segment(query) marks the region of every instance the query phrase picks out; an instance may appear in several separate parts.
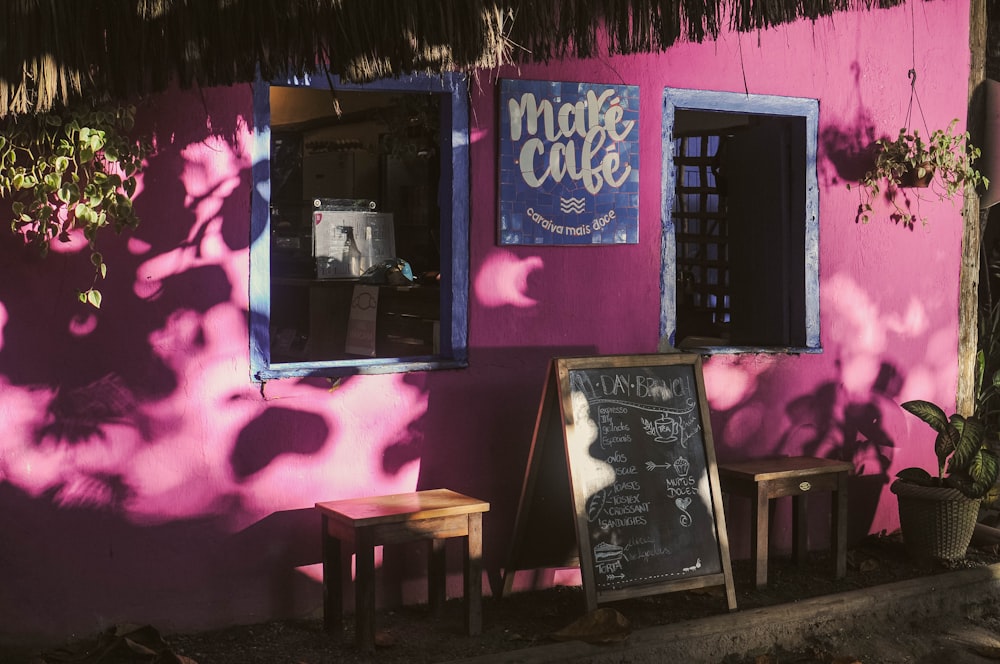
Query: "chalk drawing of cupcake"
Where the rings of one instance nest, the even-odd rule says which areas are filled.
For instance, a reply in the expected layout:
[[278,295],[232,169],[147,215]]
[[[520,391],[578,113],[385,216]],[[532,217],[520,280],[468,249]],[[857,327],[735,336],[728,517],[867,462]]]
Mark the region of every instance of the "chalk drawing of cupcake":
[[685,477],[688,473],[690,468],[690,464],[688,460],[684,457],[679,457],[673,464],[674,469],[680,477]]

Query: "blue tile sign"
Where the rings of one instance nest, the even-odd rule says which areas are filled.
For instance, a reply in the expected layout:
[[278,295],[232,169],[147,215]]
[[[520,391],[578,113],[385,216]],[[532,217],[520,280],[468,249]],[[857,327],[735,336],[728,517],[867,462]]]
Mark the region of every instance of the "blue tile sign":
[[506,245],[600,245],[638,242],[639,111],[639,90],[637,86],[503,79],[500,84],[499,199],[500,243]]

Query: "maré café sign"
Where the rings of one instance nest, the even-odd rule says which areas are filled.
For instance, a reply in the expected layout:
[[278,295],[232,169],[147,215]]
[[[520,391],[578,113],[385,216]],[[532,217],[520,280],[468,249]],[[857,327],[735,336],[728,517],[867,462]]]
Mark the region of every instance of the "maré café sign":
[[639,98],[637,86],[514,80],[501,80],[500,165],[500,240],[502,244],[591,244],[636,243],[638,239],[638,194]]

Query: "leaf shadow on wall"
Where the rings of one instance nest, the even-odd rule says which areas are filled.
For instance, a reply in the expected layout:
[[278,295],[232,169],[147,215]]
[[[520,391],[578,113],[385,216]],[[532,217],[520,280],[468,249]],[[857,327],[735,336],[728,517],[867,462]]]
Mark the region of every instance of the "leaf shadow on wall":
[[[888,471],[896,444],[887,432],[886,418],[901,417],[895,401],[902,386],[902,378],[897,368],[889,363],[883,362],[867,398],[859,399],[846,393],[839,378],[820,383],[812,390],[789,399],[783,391],[788,384],[777,371],[758,376],[758,387],[750,398],[727,410],[711,412],[718,462],[775,456],[813,456],[852,462],[855,471],[848,479],[848,543],[853,545],[867,535],[872,527],[883,490],[891,481]],[[788,420],[787,427],[770,447],[759,446],[749,450],[726,440],[726,430],[742,430],[740,416],[746,412],[757,412],[760,425]],[[748,504],[732,503],[732,514],[727,513],[733,555],[745,553],[749,549],[748,529],[732,524],[748,522]],[[828,542],[829,534],[825,519],[812,519],[810,535],[813,542]],[[830,509],[817,500],[810,502],[810,510]],[[750,435],[753,440],[768,434],[768,427]],[[843,370],[839,361],[836,365],[838,377]],[[776,404],[784,404],[783,413],[778,411]],[[791,547],[789,541],[781,541],[784,548]]]
[[138,431],[143,440],[149,440],[151,435],[149,418],[140,410],[135,396],[119,375],[109,374],[81,387],[58,388],[46,407],[44,423],[37,428],[35,437],[38,444],[48,440],[74,445],[93,439],[107,439],[103,428],[110,424],[131,426]]
[[[216,449],[236,447],[231,459],[234,472],[245,481],[284,453],[309,454],[321,447],[329,428],[319,415],[288,410],[258,415],[237,437],[195,438],[179,431],[212,420],[214,404],[205,395],[225,398],[231,383],[211,384],[213,366],[221,366],[225,378],[246,342],[245,323],[223,333],[205,316],[235,296],[223,262],[249,246],[249,167],[226,171],[226,189],[207,183],[203,195],[187,195],[188,147],[210,139],[213,133],[183,110],[202,106],[232,120],[232,135],[240,119],[231,109],[248,106],[246,89],[166,94],[140,112],[139,123],[155,129],[158,151],[149,158],[135,205],[143,223],[132,233],[104,238],[101,249],[109,266],[108,280],[99,284],[105,299],[99,311],[78,303],[73,290],[88,286],[94,272],[86,251],[51,254],[44,260],[28,252],[11,233],[0,233],[0,256],[6,271],[0,286],[3,321],[0,359],[6,417],[24,424],[0,442],[0,561],[0,583],[11,602],[0,603],[0,624],[18,634],[46,629],[63,636],[93,627],[96,615],[110,619],[135,608],[151,620],[206,622],[250,619],[275,598],[274,547],[293,546],[279,542],[238,552],[228,549],[233,522],[252,513],[233,482],[220,482],[205,464]],[[224,242],[202,251],[209,225]],[[237,399],[254,399],[258,393],[247,379]],[[178,500],[154,514],[171,490]],[[205,355],[212,338],[225,352]],[[185,462],[206,472],[185,475]],[[316,550],[315,532],[305,540]],[[150,456],[143,452],[158,445],[164,446]],[[156,121],[143,115],[163,111]]]
[[245,481],[268,466],[281,455],[296,455],[307,456],[318,453],[323,447],[330,433],[330,428],[319,414],[272,406],[256,417],[243,428],[238,435],[230,459],[234,474],[238,481]]
[[[8,316],[0,352],[0,370],[13,385],[50,386],[61,394],[49,410],[46,435],[57,434],[60,427],[76,440],[85,433],[58,426],[58,419],[77,417],[80,393],[92,387],[116,400],[128,391],[137,404],[171,395],[178,385],[174,371],[151,349],[149,334],[162,328],[173,313],[182,309],[202,313],[232,297],[232,286],[222,268],[210,263],[195,263],[164,276],[156,292],[138,295],[135,288],[151,278],[139,270],[160,252],[168,252],[199,241],[197,232],[191,242],[187,238],[197,223],[197,199],[188,200],[182,177],[186,169],[185,148],[208,138],[208,129],[183,114],[163,114],[158,122],[139,114],[138,129],[156,135],[157,152],[148,158],[143,177],[143,190],[136,196],[135,207],[143,222],[134,230],[119,237],[109,233],[100,246],[109,270],[108,278],[96,285],[105,293],[101,311],[77,302],[74,289],[88,287],[94,272],[86,251],[67,253],[52,252],[43,260],[22,245],[19,239],[7,233],[0,240],[0,255],[8,269],[8,276],[0,285],[0,298]],[[237,174],[242,183],[236,192],[227,196],[217,214],[223,221],[223,235],[233,248],[246,248],[248,240],[238,229],[246,230],[241,190],[249,189],[248,168]],[[112,402],[100,403],[102,396],[91,394],[91,421],[86,427],[99,426],[104,412],[112,422],[119,408]],[[232,118],[232,127],[217,127],[218,131],[234,134],[238,118],[227,108],[218,116]],[[165,109],[181,106],[173,94],[157,98]],[[113,383],[114,389],[102,390],[102,381]]]
[[[383,466],[388,473],[396,472],[408,463],[419,462],[418,489],[447,488],[489,502],[490,508],[483,520],[484,567],[496,592],[500,571],[506,564],[542,392],[548,377],[550,359],[554,357],[584,356],[598,353],[593,346],[524,347],[470,349],[469,367],[462,371],[408,373],[403,380],[427,394],[427,407],[422,417],[410,424],[405,438],[388,447],[383,458]],[[571,497],[567,495],[566,519],[574,520]]]
[[[847,399],[846,404],[839,395],[839,386],[832,382],[823,383],[812,393],[793,399],[785,409],[791,424],[789,432],[806,430],[811,424],[816,427],[814,435],[796,446],[802,454],[812,456],[826,456],[832,451],[837,459],[855,463],[854,474],[849,478],[848,499],[848,541],[855,542],[867,535],[873,523],[882,489],[892,481],[888,471],[891,464],[895,444],[883,426],[883,408],[891,403],[895,413],[895,400],[902,388],[902,378],[894,366],[883,361],[868,400]],[[786,433],[778,450],[783,450],[794,434]],[[840,441],[831,451],[829,441]]]

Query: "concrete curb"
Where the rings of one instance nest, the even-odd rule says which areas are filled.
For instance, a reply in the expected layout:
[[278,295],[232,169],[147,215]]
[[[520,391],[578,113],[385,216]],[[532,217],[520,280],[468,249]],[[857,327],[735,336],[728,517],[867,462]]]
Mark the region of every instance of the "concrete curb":
[[624,642],[600,646],[577,642],[559,643],[459,660],[454,664],[533,664],[564,662],[601,664],[675,661],[718,662],[727,654],[746,656],[760,650],[778,647],[795,650],[811,639],[846,631],[876,619],[901,625],[958,611],[962,608],[986,603],[1000,597],[1000,563],[984,567],[966,569],[771,607],[747,610],[635,631]]

